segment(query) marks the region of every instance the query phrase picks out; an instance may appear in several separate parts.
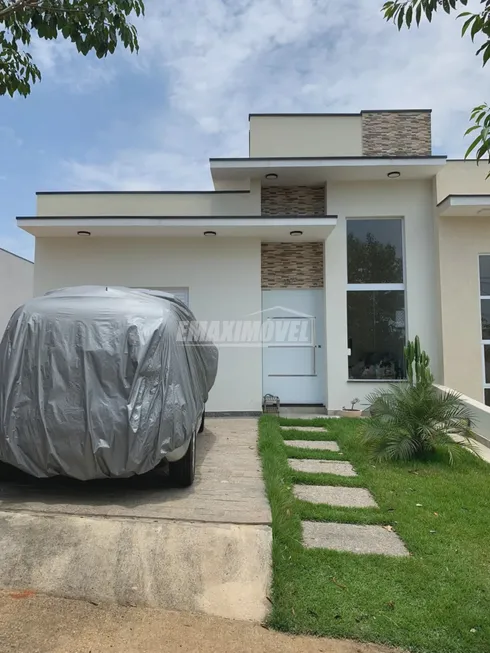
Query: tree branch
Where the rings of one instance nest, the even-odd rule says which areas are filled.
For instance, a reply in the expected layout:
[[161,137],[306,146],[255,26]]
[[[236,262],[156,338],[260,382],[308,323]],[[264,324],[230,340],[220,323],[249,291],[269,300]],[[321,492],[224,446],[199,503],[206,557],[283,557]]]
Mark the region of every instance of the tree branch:
[[[44,0],[15,0],[15,1],[3,9],[0,9],[0,23],[6,18],[24,9],[36,9],[43,11],[54,13],[78,13],[83,12],[83,8],[55,6],[44,4]],[[106,5],[109,0],[100,0],[102,1],[91,6],[92,9]]]

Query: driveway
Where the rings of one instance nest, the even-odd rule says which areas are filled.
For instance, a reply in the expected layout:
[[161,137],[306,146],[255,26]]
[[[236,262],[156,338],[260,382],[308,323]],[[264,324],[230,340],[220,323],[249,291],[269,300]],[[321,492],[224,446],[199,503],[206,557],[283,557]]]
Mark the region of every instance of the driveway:
[[88,599],[92,601],[206,612],[213,615],[254,620],[262,620],[267,612],[267,595],[270,578],[271,518],[256,450],[257,424],[254,419],[209,419],[204,433],[198,439],[197,476],[194,487],[186,489],[172,489],[161,471],[128,480],[81,483],[65,479],[35,480],[19,474],[0,483],[0,587],[35,590],[63,597]]

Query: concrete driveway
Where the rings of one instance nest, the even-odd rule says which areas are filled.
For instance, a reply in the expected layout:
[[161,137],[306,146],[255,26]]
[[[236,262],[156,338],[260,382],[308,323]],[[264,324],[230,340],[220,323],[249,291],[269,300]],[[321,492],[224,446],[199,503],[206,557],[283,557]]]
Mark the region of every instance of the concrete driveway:
[[197,476],[194,486],[185,490],[172,488],[161,471],[128,480],[81,483],[65,479],[37,480],[18,474],[0,482],[0,587],[41,591],[58,596],[135,606],[140,605],[179,610],[200,611],[219,616],[261,621],[266,615],[271,559],[271,518],[256,450],[257,422],[252,419],[209,419],[204,433],[198,439]]

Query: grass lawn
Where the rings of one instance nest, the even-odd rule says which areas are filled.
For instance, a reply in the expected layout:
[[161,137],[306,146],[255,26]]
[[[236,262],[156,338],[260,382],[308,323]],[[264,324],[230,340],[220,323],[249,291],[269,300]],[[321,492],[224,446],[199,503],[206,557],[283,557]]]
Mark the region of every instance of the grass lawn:
[[[423,653],[486,653],[490,652],[490,466],[469,453],[452,468],[441,460],[403,464],[373,464],[367,457],[358,439],[359,421],[346,419],[298,421],[266,415],[260,419],[260,450],[273,519],[273,562],[274,572],[270,626],[281,631],[350,638],[393,645]],[[301,523],[302,519],[353,523],[392,525],[412,554],[407,558],[393,558],[375,555],[360,555],[323,550],[307,550],[302,547]],[[354,486],[369,488],[380,508],[340,508],[312,505],[295,499],[291,490],[294,483]],[[287,464],[287,457],[350,460],[359,476],[350,478],[294,472]],[[287,446],[287,439],[337,440],[343,453],[302,451]],[[328,434],[280,432],[280,425],[326,425]]]

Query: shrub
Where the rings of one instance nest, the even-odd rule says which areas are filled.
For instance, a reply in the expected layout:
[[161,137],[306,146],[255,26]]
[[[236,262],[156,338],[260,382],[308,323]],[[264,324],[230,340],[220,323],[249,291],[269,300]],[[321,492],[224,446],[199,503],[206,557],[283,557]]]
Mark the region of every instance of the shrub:
[[471,412],[462,401],[459,394],[451,390],[443,392],[434,387],[427,354],[420,349],[420,343],[417,337],[414,343],[408,343],[405,352],[408,382],[390,386],[389,390],[380,390],[367,397],[370,407],[370,417],[365,420],[363,426],[363,439],[374,458],[378,460],[408,460],[425,457],[438,451],[444,453],[452,464],[456,455],[465,448],[473,449],[472,439],[474,434],[471,428],[472,420]]

